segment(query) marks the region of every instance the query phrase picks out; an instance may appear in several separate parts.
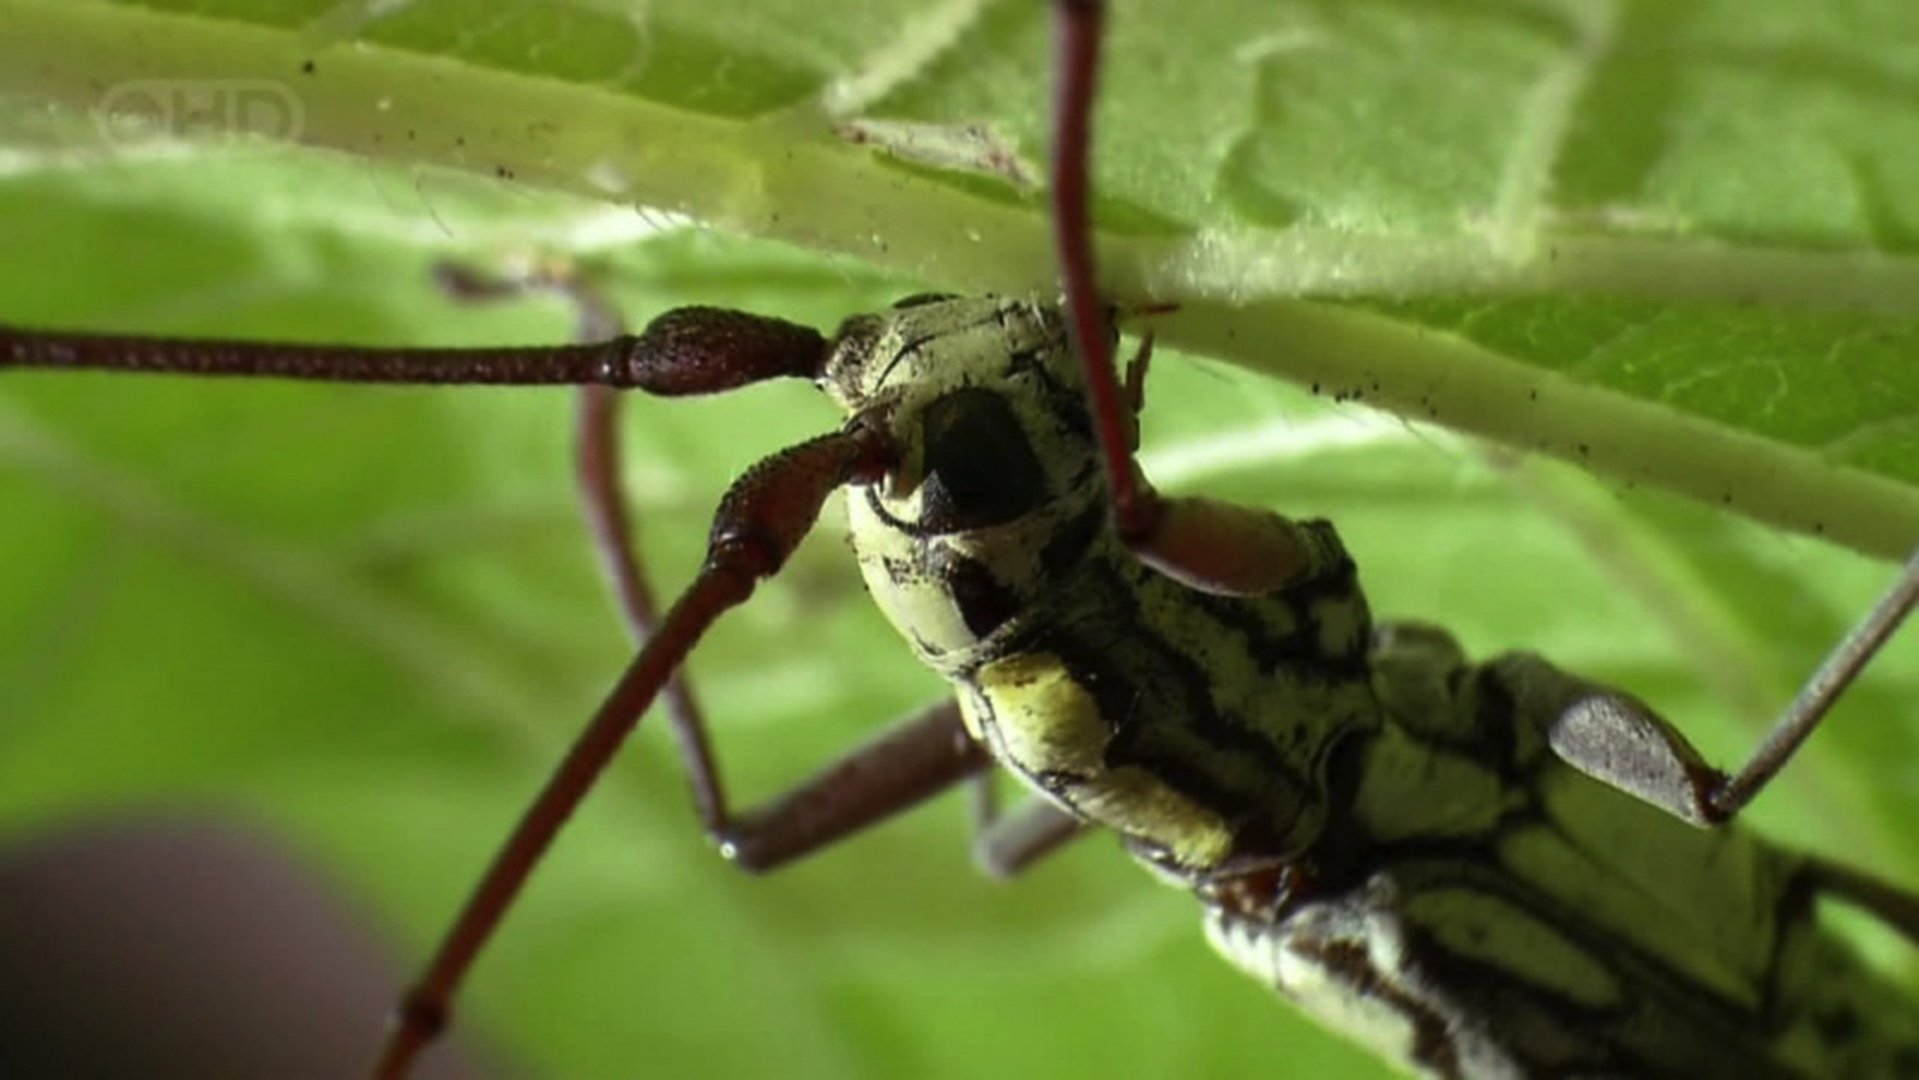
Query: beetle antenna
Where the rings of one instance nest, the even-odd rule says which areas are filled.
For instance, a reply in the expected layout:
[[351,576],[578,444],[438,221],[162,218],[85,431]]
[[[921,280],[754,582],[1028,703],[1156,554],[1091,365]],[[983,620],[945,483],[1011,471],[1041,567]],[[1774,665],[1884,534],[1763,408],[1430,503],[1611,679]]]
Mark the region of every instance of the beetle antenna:
[[1106,308],[1099,302],[1091,240],[1089,162],[1092,140],[1092,113],[1096,95],[1105,10],[1103,0],[1058,0],[1054,3],[1057,56],[1050,188],[1054,237],[1060,263],[1069,335],[1082,362],[1116,527],[1121,537],[1131,542],[1151,535],[1160,517],[1156,495],[1139,481],[1130,446],[1131,419],[1115,369]]

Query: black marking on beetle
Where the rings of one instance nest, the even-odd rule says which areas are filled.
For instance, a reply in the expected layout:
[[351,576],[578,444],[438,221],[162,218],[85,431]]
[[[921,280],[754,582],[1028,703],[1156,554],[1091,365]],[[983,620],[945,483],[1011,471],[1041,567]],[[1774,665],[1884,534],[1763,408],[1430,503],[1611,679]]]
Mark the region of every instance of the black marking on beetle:
[[[1774,1080],[1800,1077],[1759,1047],[1770,1046],[1762,1018],[1638,951],[1626,940],[1608,936],[1607,946],[1623,950],[1621,954],[1593,953],[1586,944],[1575,941],[1594,960],[1602,963],[1627,993],[1616,1006],[1595,1008],[1578,1002],[1507,967],[1460,954],[1415,926],[1404,938],[1412,969],[1449,988],[1467,1015],[1501,1017],[1497,1030],[1487,1030],[1501,1047],[1530,1064],[1541,1064],[1552,1076],[1629,1077],[1671,1075],[1672,1061],[1647,1059],[1644,1044],[1648,1031],[1683,1027],[1697,1047],[1696,1059],[1680,1075],[1721,1076]],[[1563,934],[1572,924],[1558,922],[1551,929]],[[1514,903],[1518,898],[1497,892],[1500,899]]]
[[[1346,670],[1357,678],[1367,668],[1371,620],[1358,579],[1357,567],[1352,557],[1341,549],[1339,561],[1333,565],[1319,568],[1309,578],[1285,586],[1280,592],[1292,605],[1299,619],[1299,633],[1316,646],[1324,664],[1344,660],[1349,666]],[[1328,654],[1320,643],[1323,635],[1317,608],[1326,603],[1358,610],[1350,638],[1337,653]],[[1330,523],[1314,519],[1298,523],[1303,530],[1331,531]]]
[[945,649],[927,641],[916,632],[911,635],[911,642],[921,654],[928,657],[943,657],[946,653]]
[[[1526,913],[1605,970],[1625,995],[1616,1006],[1591,1006],[1571,999],[1508,968],[1489,966],[1416,934],[1407,938],[1414,968],[1451,987],[1482,988],[1500,985],[1525,985],[1515,1000],[1467,1009],[1473,1015],[1519,1017],[1522,1005],[1551,1004],[1559,1019],[1547,1029],[1586,1031],[1605,1028],[1610,1058],[1598,1066],[1636,1077],[1658,1072],[1624,1041],[1647,1023],[1647,1009],[1700,1033],[1702,1042],[1744,1048],[1767,1044],[1765,1010],[1754,1010],[1674,967],[1620,931],[1593,923],[1563,901],[1514,876],[1501,864],[1501,841],[1520,821],[1503,821],[1493,832],[1473,839],[1414,838],[1373,847],[1360,873],[1366,878],[1386,874],[1403,896],[1434,888],[1474,891]],[[1726,1075],[1791,1076],[1770,1056],[1745,1055]],[[1758,977],[1763,985],[1777,977],[1776,964]],[[1595,1063],[1578,1062],[1575,1071],[1588,1076]],[[1542,1051],[1533,1046],[1523,1051],[1531,1061]]]
[[1040,567],[1048,577],[1055,580],[1062,579],[1081,563],[1092,546],[1106,528],[1109,521],[1108,508],[1104,500],[1094,500],[1077,514],[1056,529],[1040,552]]
[[[1310,778],[1299,773],[1294,758],[1264,733],[1217,710],[1206,670],[1190,655],[1148,631],[1139,610],[1137,591],[1113,564],[1113,554],[1086,562],[1077,577],[1061,587],[1061,595],[1092,603],[1076,609],[1068,625],[1044,618],[1024,647],[1056,654],[1071,678],[1093,699],[1099,715],[1114,730],[1103,755],[1109,769],[1137,764],[1190,799],[1229,822],[1258,818],[1269,823],[1275,835],[1287,833],[1321,800]],[[1218,763],[1203,759],[1206,752],[1242,757],[1256,764],[1245,772],[1261,777],[1257,788],[1222,784]],[[1158,576],[1136,563],[1129,564],[1133,574]],[[1152,701],[1173,698],[1162,716]],[[1011,642],[1002,656],[1021,650],[1021,645]]]
[[1058,345],[1050,343],[1008,353],[1004,373],[1007,378],[1011,379],[1026,375],[1031,375],[1050,385],[1056,383],[1047,367],[1046,358],[1058,350]]
[[[1221,630],[1235,637],[1263,672],[1299,680],[1345,681],[1362,676],[1363,663],[1357,668],[1343,658],[1331,661],[1319,651],[1316,636],[1305,632],[1314,622],[1291,597],[1283,593],[1261,598],[1251,605],[1243,598],[1194,592],[1190,595],[1191,606],[1207,615]],[[1294,627],[1281,631],[1262,608],[1268,605],[1282,605]]]
[[[1550,990],[1514,976],[1513,972],[1457,954],[1415,926],[1410,928],[1404,939],[1409,968],[1429,984],[1437,982],[1452,990],[1463,988],[1465,993],[1449,993],[1459,1011],[1471,1016],[1496,1015],[1503,1018],[1497,1030],[1482,1029],[1501,1049],[1532,1063],[1546,1062],[1547,1076],[1649,1076],[1643,1069],[1625,1068],[1618,1046],[1592,1037],[1603,1029],[1603,1021],[1590,1015],[1569,1021],[1565,1018],[1564,1000]],[[1556,1046],[1540,1045],[1542,1033],[1548,1038],[1576,1031],[1579,1042],[1562,1041]],[[1414,1060],[1433,1068],[1427,1049],[1416,1043],[1413,1049]],[[1557,1022],[1540,1023],[1539,1014],[1558,1017]],[[1457,1070],[1457,1048],[1448,1056]]]
[[1319,943],[1296,939],[1289,946],[1295,952],[1316,962],[1360,995],[1386,1002],[1408,1020],[1413,1030],[1412,1057],[1439,1076],[1453,1078],[1461,1076],[1458,1053],[1445,1019],[1424,1002],[1388,982],[1373,964],[1362,946],[1349,942]]
[[956,294],[937,292],[921,292],[907,295],[896,300],[890,305],[891,310],[898,311],[941,302],[958,299]]
[[1057,432],[1085,444],[1089,455],[1094,453],[1094,432],[1090,411],[1085,408],[1084,392],[1060,386],[1048,378],[1045,398],[1049,415],[1053,418]]
[[1029,377],[1038,381],[1043,389],[1042,399],[1058,431],[1086,443],[1088,453],[1092,453],[1093,426],[1084,391],[1061,383],[1056,377],[1046,359],[1064,348],[1063,337],[1059,343],[1051,343],[1010,354],[1004,374],[1010,379]]
[[1466,666],[1465,676],[1471,680],[1470,694],[1476,730],[1474,760],[1493,769],[1501,784],[1509,790],[1519,789],[1523,775],[1533,766],[1533,762],[1521,761],[1518,725],[1522,722],[1518,714],[1517,703],[1493,662]]
[[[890,528],[921,541],[940,534],[923,527],[920,523],[899,517],[891,513],[885,506],[876,486],[868,486],[865,490],[866,501],[871,512]],[[918,578],[922,572],[915,566],[909,573],[912,578]]]
[[1092,782],[1093,776],[1073,770],[1055,769],[1028,770],[1018,769],[1041,789],[1065,802],[1070,806],[1075,805],[1071,797],[1079,790]]
[[920,582],[926,575],[917,561],[888,555],[882,557],[881,564],[889,581],[900,584]]
[[946,587],[968,629],[977,639],[984,640],[1027,607],[1027,599],[1002,582],[982,563],[942,545],[936,545],[927,561],[928,570]]
[[907,357],[915,354],[928,343],[943,337],[954,336],[991,322],[999,322],[999,310],[996,306],[992,313],[978,320],[955,327],[943,327],[939,330],[927,332],[907,340],[895,351],[882,370],[878,378],[871,381],[870,386],[876,389],[885,386],[891,378],[894,369]]

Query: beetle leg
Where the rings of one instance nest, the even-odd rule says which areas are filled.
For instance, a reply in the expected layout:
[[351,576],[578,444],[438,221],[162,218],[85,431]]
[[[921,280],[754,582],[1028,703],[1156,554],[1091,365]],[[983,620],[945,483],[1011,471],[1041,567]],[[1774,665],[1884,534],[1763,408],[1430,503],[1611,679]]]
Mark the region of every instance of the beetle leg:
[[[634,525],[620,486],[620,461],[617,424],[622,399],[617,391],[591,385],[580,389],[577,412],[576,473],[584,513],[603,572],[611,582],[619,607],[636,641],[642,644],[652,637],[658,626],[657,607],[639,556]],[[702,713],[683,672],[675,672],[663,692],[668,724],[681,756],[697,814],[709,834],[720,826],[726,818],[726,798]]]
[[777,571],[813,524],[828,495],[842,485],[876,481],[892,463],[895,448],[877,426],[857,415],[845,429],[790,448],[758,463],[731,486],[716,512],[705,564],[663,619],[521,819],[436,951],[424,977],[407,994],[376,1070],[378,1077],[403,1077],[420,1049],[445,1027],[453,998],[469,967],[523,886],[532,869],[659,692],[716,619],[749,598],[759,581]]
[[1842,639],[1765,736],[1748,761],[1707,795],[1708,810],[1716,821],[1728,820],[1739,812],[1786,764],[1876,652],[1883,646],[1919,602],[1919,549],[1915,549],[1898,578],[1864,619]]
[[1537,722],[1552,751],[1577,769],[1699,826],[1719,825],[1733,818],[1787,763],[1870,659],[1919,603],[1919,552],[1915,552],[1891,587],[1865,618],[1839,643],[1738,771],[1729,775],[1707,764],[1676,729],[1649,707],[1626,693],[1566,674],[1535,654],[1511,653],[1489,664],[1515,699],[1518,714]]
[[759,581],[777,571],[812,525],[828,494],[847,483],[875,481],[888,465],[894,449],[881,433],[856,421],[847,429],[792,447],[760,462],[732,485],[717,511],[705,563],[616,685],[519,822],[437,950],[424,978],[408,993],[375,1074],[381,1077],[403,1077],[416,1053],[445,1026],[455,992],[471,964],[515,898],[535,865],[657,694],[717,618],[748,599]]
[[1814,888],[1872,914],[1914,943],[1919,943],[1919,895],[1847,866],[1816,856],[1807,858],[1805,874]]
[[728,818],[715,835],[723,854],[741,868],[754,872],[769,871],[907,809],[992,766],[992,757],[965,731],[957,701],[946,698],[897,723],[787,791],[755,807]]
[[1063,848],[1068,843],[1094,831],[1083,822],[1043,797],[1030,797],[1007,813],[1000,812],[992,785],[995,777],[989,773],[974,778],[974,837],[972,848],[973,863],[983,874],[1002,881],[1016,877],[1047,856]]
[[[582,508],[602,571],[611,585],[619,610],[637,643],[647,642],[659,626],[657,604],[640,558],[634,521],[621,487],[622,466],[618,435],[622,398],[611,386],[582,385],[576,409],[575,472]],[[575,339],[581,343],[621,339],[628,330],[618,308],[569,263],[539,262],[522,273],[498,275],[483,273],[456,262],[445,262],[435,267],[436,279],[444,291],[458,299],[475,302],[509,299],[539,290],[557,293],[575,306]],[[680,752],[699,819],[710,835],[724,825],[727,811],[725,795],[702,714],[683,673],[675,672],[662,694],[670,728]]]

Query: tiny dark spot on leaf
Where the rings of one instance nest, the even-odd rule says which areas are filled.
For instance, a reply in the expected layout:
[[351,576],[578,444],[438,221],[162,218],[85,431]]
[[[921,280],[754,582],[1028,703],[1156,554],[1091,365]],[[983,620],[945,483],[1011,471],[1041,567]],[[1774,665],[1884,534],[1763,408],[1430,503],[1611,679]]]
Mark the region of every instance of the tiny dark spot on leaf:
[[317,73],[317,65],[311,58],[303,62],[300,67],[300,71],[304,74],[309,75],[313,75]]

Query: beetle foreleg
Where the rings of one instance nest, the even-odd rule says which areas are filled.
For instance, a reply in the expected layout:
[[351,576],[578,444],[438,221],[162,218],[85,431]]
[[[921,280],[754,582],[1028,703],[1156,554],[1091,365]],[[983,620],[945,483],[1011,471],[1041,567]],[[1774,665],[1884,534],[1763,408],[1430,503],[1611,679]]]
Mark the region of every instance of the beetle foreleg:
[[776,572],[811,527],[829,493],[850,482],[873,482],[891,462],[895,449],[878,427],[857,416],[846,429],[787,449],[755,465],[730,488],[717,510],[704,565],[600,707],[521,819],[435,953],[425,975],[407,995],[375,1073],[381,1077],[403,1077],[417,1052],[445,1026],[453,997],[468,968],[522,888],[530,872],[649,705],[715,620],[750,597],[758,581]]

